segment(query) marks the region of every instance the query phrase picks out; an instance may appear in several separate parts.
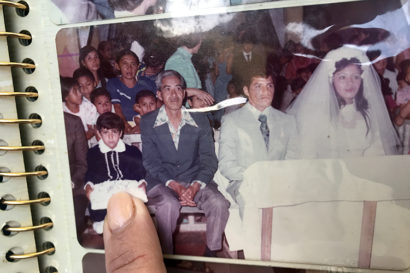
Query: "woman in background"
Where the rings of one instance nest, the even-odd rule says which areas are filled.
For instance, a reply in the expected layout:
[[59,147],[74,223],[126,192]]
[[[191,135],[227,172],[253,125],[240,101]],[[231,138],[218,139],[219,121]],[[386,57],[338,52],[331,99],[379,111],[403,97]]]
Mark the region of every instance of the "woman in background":
[[86,46],[85,46],[80,49],[79,58],[80,67],[84,67],[92,72],[93,75],[95,80],[96,88],[101,87],[105,88],[106,86],[106,80],[100,68],[101,68],[101,63],[98,51],[93,47],[88,45]]

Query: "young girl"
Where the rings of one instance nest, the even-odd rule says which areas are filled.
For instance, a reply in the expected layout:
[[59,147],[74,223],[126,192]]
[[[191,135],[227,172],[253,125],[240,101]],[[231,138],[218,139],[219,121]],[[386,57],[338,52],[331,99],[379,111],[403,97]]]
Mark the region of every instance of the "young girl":
[[87,140],[89,140],[89,148],[96,144],[95,135],[95,126],[97,118],[97,113],[96,109],[94,105],[83,102],[83,97],[79,89],[78,83],[72,78],[63,77],[60,79],[61,83],[61,88],[64,112],[66,112],[77,116],[81,118],[85,132],[86,132]]
[[97,87],[104,87],[105,89],[106,84],[106,80],[103,75],[101,70],[100,69],[100,60],[98,52],[94,47],[90,46],[84,46],[84,47],[80,49],[79,58],[80,67],[83,67],[87,69],[93,74],[96,88]]
[[387,155],[397,154],[400,143],[392,124],[381,92],[377,74],[364,53],[357,49],[349,47],[343,47],[332,51],[327,54],[288,111],[288,113],[295,115],[297,121],[299,138],[296,144],[296,153],[299,158],[330,158]]

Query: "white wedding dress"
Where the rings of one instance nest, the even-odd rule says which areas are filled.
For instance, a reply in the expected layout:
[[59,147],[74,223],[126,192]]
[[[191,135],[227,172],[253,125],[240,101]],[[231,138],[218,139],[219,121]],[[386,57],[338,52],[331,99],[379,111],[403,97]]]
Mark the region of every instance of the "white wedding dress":
[[[341,158],[370,156],[380,156],[385,154],[381,140],[377,130],[370,130],[368,131],[366,123],[361,113],[357,111],[354,104],[349,104],[341,107],[338,117],[336,125],[334,129],[335,139],[338,139],[337,143],[334,143],[333,147],[337,147],[337,153]],[[376,126],[376,124],[370,124],[370,126]]]

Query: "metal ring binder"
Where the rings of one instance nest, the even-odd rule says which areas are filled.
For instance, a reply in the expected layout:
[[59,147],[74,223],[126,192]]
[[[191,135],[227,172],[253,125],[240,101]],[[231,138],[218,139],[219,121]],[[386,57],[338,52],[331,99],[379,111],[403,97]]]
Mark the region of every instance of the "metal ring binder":
[[17,67],[29,69],[33,69],[36,68],[36,65],[28,63],[24,63],[10,62],[0,62],[0,67],[3,66]]
[[14,37],[16,38],[28,40],[32,39],[33,38],[29,35],[21,33],[7,32],[0,31],[0,36]]
[[23,232],[36,230],[41,229],[45,229],[50,228],[54,225],[53,224],[52,222],[47,222],[49,223],[46,223],[34,226],[20,227],[5,227],[4,230],[8,232]]
[[24,123],[37,124],[41,123],[43,122],[39,119],[0,119],[0,124],[26,124]]
[[22,97],[38,97],[38,93],[32,92],[0,92],[0,96],[5,96],[5,97],[9,96]]
[[36,151],[43,150],[46,148],[42,145],[34,145],[32,146],[0,146],[0,151]]
[[[11,249],[6,255],[6,259],[9,261],[14,261],[37,257],[46,254],[51,254],[55,252],[55,248],[52,244],[44,250],[36,252],[20,254],[15,254]],[[34,226],[14,227],[6,226],[3,228],[5,232],[24,232],[50,228],[54,225],[51,221]],[[51,197],[45,197],[32,200],[5,200],[1,197],[0,202],[1,205],[28,205],[40,203],[46,203],[51,201]],[[0,176],[7,177],[45,176],[49,173],[45,170],[38,170],[40,171],[26,172],[0,172]],[[0,146],[0,151],[35,151],[44,150],[44,145],[33,145],[29,146]],[[0,119],[0,124],[23,124],[28,123],[33,125],[36,124],[41,124],[42,120],[39,118],[31,118],[27,119]],[[38,94],[35,92],[0,92],[0,97],[12,97],[10,96],[18,97],[37,98]],[[8,66],[11,67],[16,67],[26,69],[35,69],[36,65],[33,63],[5,62],[0,62],[0,67]],[[0,37],[10,37],[25,40],[30,40],[32,39],[31,35],[4,31],[0,31]],[[0,0],[0,5],[9,6],[22,10],[28,10],[28,5],[5,0]]]
[[42,171],[24,172],[0,172],[0,176],[9,177],[19,177],[36,176],[43,176],[48,174],[48,172],[46,171],[40,170]]
[[1,203],[5,205],[27,205],[39,203],[44,203],[52,201],[50,197],[44,197],[46,198],[41,198],[30,200],[0,200]]
[[13,254],[6,256],[10,259],[15,260],[19,260],[24,259],[37,257],[46,254],[54,253],[55,249],[54,247],[41,251],[32,253],[20,254]]
[[24,10],[28,8],[24,5],[20,3],[16,3],[11,1],[0,0],[0,5],[2,5],[14,7],[19,9],[23,9]]

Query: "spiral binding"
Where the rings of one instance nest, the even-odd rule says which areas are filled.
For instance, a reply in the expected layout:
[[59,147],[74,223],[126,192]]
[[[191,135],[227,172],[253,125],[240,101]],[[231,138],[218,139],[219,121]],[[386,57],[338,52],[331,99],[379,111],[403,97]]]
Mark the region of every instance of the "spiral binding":
[[9,96],[21,97],[26,97],[37,98],[38,97],[38,93],[32,92],[0,92],[0,97],[2,96],[6,97]]
[[48,174],[48,172],[43,170],[39,171],[27,172],[0,172],[0,176],[7,177],[20,177],[37,176],[44,176]]
[[14,7],[19,9],[23,9],[23,10],[27,9],[27,5],[26,7],[25,5],[20,3],[16,3],[11,1],[0,0],[0,5],[2,5]]
[[34,124],[40,124],[42,123],[41,119],[0,119],[0,124],[27,124],[25,123]]
[[9,232],[7,233],[18,232],[23,232],[36,230],[41,229],[47,229],[52,227],[53,225],[53,223],[51,222],[47,222],[49,223],[46,223],[34,226],[20,227],[11,227],[6,225],[3,229],[3,232]]
[[0,146],[0,151],[42,151],[46,148],[42,145],[34,145],[30,146]]
[[51,198],[47,197],[42,198],[27,200],[10,200],[0,199],[0,205],[27,205],[36,204],[38,203],[43,204],[47,203],[51,201]]
[[34,64],[28,63],[9,62],[0,62],[0,67],[5,66],[15,67],[29,69],[33,69],[37,67]]
[[54,252],[56,248],[52,247],[45,250],[31,253],[21,254],[16,254],[12,253],[7,255],[6,253],[6,258],[9,260],[20,260],[24,259],[37,257],[46,254],[50,254]]
[[[24,259],[32,258],[47,254],[51,254],[55,252],[54,246],[48,247],[44,250],[31,253],[15,254],[11,249],[6,255],[6,259],[9,261],[14,261]],[[24,232],[42,229],[49,229],[54,225],[51,221],[34,226],[16,227],[11,227],[7,225],[3,226],[3,231],[5,234],[15,232]],[[33,200],[8,200],[0,199],[0,205],[29,205],[39,203],[46,203],[50,202],[50,197],[40,198]],[[0,177],[9,177],[46,176],[48,171],[42,170],[37,171],[29,172],[0,172]],[[44,150],[44,145],[33,145],[31,146],[0,146],[0,151],[37,151]],[[0,119],[0,124],[23,124],[28,123],[33,125],[42,123],[41,119],[33,118],[27,119]],[[0,62],[0,67],[6,66],[27,69],[34,69],[36,68],[35,64],[14,62]],[[38,97],[38,94],[33,92],[0,92],[0,97],[6,97],[10,96],[21,97]],[[3,36],[27,40],[33,39],[30,35],[21,33],[7,32],[0,32],[0,36]],[[26,10],[28,7],[24,4],[14,2],[10,1],[0,0],[0,5],[13,7],[17,9]]]
[[8,32],[4,32],[0,31],[0,36],[13,37],[21,39],[30,40],[31,38],[31,36],[26,34],[20,33]]

